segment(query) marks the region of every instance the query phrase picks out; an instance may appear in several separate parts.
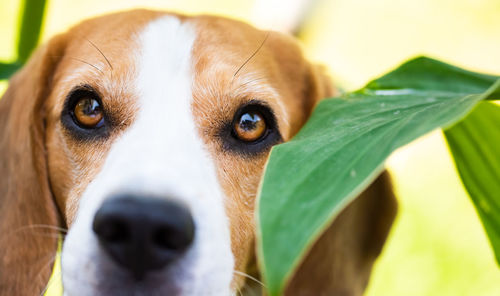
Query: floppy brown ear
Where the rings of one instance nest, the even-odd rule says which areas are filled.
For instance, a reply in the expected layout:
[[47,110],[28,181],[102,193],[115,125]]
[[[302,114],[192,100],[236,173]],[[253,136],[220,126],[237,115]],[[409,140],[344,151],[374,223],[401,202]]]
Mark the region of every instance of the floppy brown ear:
[[[397,203],[393,193],[389,174],[385,170],[364,192],[345,209],[341,213],[320,237],[311,249],[289,282],[284,294],[288,296],[347,296],[362,295],[367,285],[373,264],[381,252],[397,212]],[[318,66],[312,65],[306,73],[303,103],[304,111],[308,117],[317,103],[323,99],[338,95],[329,78],[324,73],[324,69]],[[248,280],[243,290],[244,295],[262,295],[261,285]],[[247,269],[247,273],[255,277],[259,277],[255,257]]]
[[384,171],[371,185],[336,218],[334,222],[319,239],[312,248],[287,287],[285,295],[342,295],[362,295],[367,285],[373,264],[380,253],[387,237],[397,211],[397,204],[393,194],[389,174]]
[[58,211],[49,187],[44,139],[45,132],[44,123],[44,102],[50,91],[51,79],[58,61],[63,54],[63,37],[59,36],[36,51],[25,66],[10,81],[9,87],[0,101],[0,248],[0,290],[2,295],[40,295],[47,283],[51,272],[53,259],[57,249],[57,232],[50,228],[61,227]]
[[[389,174],[384,171],[370,186],[336,218],[334,222],[319,239],[314,245],[290,281],[285,292],[286,296],[353,295],[362,295],[367,285],[373,264],[381,251],[397,212],[397,204],[393,193]],[[318,66],[312,65],[309,77],[309,86],[306,99],[313,108],[321,99],[336,96],[337,92],[330,80],[324,73],[324,69]]]
[[306,85],[308,86],[306,92],[306,96],[305,101],[310,103],[313,110],[316,104],[323,99],[328,98],[336,97],[339,93],[337,89],[333,84],[331,79],[326,73],[326,68],[322,65],[313,64],[309,66],[309,73],[305,76],[307,76],[307,80]]

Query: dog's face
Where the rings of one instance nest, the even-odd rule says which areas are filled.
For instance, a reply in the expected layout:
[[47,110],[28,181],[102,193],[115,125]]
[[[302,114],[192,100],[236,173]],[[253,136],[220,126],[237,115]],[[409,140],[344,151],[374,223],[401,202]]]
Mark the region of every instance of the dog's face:
[[[255,228],[253,216],[258,185],[272,146],[291,139],[305,122],[319,99],[333,95],[328,79],[304,58],[296,43],[290,38],[275,32],[263,32],[239,22],[217,17],[188,17],[151,11],[137,10],[89,20],[54,38],[35,52],[29,62],[10,81],[8,90],[0,101],[0,271],[0,291],[8,295],[37,295],[46,287],[59,237],[49,230],[70,228],[63,242],[62,273],[65,295],[229,295],[248,288],[244,273],[254,271]],[[288,285],[285,295],[361,295],[367,283],[372,264],[380,252],[396,212],[389,180],[384,173],[344,211],[313,246]]]
[[144,11],[137,11],[108,16],[84,22],[58,39],[65,45],[54,72],[46,101],[46,126],[45,141],[50,188],[69,231],[64,241],[62,257],[62,273],[65,290],[68,295],[116,295],[227,295],[240,288],[245,279],[234,271],[244,272],[253,253],[254,237],[253,212],[258,185],[271,147],[292,137],[305,122],[317,100],[325,94],[314,68],[305,60],[294,41],[277,33],[267,33],[238,22],[214,17],[188,17]]

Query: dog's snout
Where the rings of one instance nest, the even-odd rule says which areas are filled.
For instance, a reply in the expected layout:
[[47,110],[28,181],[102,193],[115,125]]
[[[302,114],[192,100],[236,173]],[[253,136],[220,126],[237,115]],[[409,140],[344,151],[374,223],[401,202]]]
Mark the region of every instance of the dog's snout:
[[193,241],[195,229],[193,219],[188,209],[181,204],[173,201],[150,197],[126,195],[112,198],[104,202],[94,217],[93,229],[105,251],[118,263],[129,270],[137,280],[141,280],[149,271],[162,268],[182,255]]

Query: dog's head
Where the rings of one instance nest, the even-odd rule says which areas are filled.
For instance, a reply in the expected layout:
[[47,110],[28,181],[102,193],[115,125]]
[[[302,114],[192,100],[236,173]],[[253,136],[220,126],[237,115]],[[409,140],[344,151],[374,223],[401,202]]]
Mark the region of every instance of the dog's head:
[[14,292],[39,293],[46,283],[58,238],[40,234],[38,227],[68,227],[69,231],[64,241],[62,257],[62,273],[65,292],[70,295],[224,295],[233,293],[241,288],[253,257],[254,233],[253,213],[258,184],[271,147],[291,138],[305,122],[318,99],[331,95],[333,91],[317,68],[306,61],[294,40],[278,33],[261,31],[236,21],[210,16],[189,17],[141,10],[110,15],[90,20],[53,39],[37,51],[26,66],[13,78],[6,94],[0,103],[1,155],[0,208],[2,237],[0,244],[5,251],[0,260],[1,287]]

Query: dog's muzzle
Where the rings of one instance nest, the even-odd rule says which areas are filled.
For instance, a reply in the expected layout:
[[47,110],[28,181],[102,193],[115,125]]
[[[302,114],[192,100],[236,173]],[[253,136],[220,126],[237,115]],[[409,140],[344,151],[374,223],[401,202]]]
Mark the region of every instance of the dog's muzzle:
[[95,215],[93,223],[93,230],[97,236],[102,247],[116,263],[130,271],[136,280],[140,281],[151,271],[163,268],[180,257],[188,248],[194,239],[195,227],[190,211],[183,205],[175,201],[154,197],[131,195],[121,195],[110,198],[104,202]]

